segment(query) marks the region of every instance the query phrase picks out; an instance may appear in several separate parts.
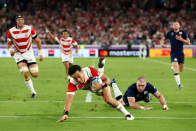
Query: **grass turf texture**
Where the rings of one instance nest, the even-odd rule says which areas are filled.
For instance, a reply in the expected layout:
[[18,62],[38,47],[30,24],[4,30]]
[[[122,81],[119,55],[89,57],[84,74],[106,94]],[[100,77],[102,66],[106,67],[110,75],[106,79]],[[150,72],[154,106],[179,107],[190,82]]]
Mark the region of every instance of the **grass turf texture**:
[[[36,99],[29,98],[31,95],[29,90],[24,83],[24,78],[18,70],[14,60],[10,58],[0,58],[0,121],[0,130],[5,131],[11,130],[18,131],[30,131],[39,130],[43,131],[64,130],[70,131],[77,130],[93,131],[100,130],[108,131],[121,130],[157,130],[161,131],[170,130],[175,131],[179,130],[183,131],[191,130],[195,130],[196,126],[196,97],[196,75],[195,58],[185,58],[185,68],[183,73],[179,73],[181,78],[181,82],[184,86],[184,90],[179,90],[174,78],[169,58],[148,58],[145,60],[137,58],[111,57],[106,58],[105,73],[110,79],[115,78],[117,79],[117,83],[123,94],[129,86],[136,81],[139,76],[145,76],[150,83],[154,85],[167,101],[167,105],[172,109],[167,111],[161,109],[162,107],[158,100],[153,95],[150,103],[139,102],[140,105],[147,107],[153,107],[153,110],[146,111],[133,109],[129,107],[125,108],[134,115],[135,120],[131,121],[127,121],[123,119],[124,115],[105,103],[101,97],[93,94],[91,103],[87,103],[85,102],[87,91],[77,91],[69,114],[69,119],[61,123],[55,122],[62,117],[64,105],[66,99],[67,81],[65,73],[65,69],[60,59],[48,58],[41,62],[37,61],[39,68],[39,78],[31,78],[38,96]],[[78,64],[84,67],[95,65],[96,70],[97,67],[98,58],[74,58],[74,64]],[[113,89],[111,87],[112,94],[114,98]]]

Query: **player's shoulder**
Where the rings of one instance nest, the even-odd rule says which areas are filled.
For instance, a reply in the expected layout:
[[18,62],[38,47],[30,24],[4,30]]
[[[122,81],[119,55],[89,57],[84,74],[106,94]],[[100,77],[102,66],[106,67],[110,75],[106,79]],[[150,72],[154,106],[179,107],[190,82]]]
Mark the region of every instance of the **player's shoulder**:
[[29,29],[33,28],[33,27],[29,25],[25,25],[24,28],[25,29]]
[[10,27],[9,31],[13,31],[17,30],[16,26],[15,26],[11,28]]
[[134,83],[128,87],[130,88],[128,89],[133,89],[137,88],[136,83]]
[[68,37],[67,40],[72,40],[73,38],[72,37]]

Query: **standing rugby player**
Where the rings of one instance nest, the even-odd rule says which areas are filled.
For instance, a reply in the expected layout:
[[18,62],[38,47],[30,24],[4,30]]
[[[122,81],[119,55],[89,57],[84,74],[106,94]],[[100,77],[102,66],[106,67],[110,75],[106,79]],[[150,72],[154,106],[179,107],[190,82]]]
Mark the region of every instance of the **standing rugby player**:
[[173,25],[173,30],[168,32],[165,36],[165,37],[162,38],[160,42],[162,47],[165,48],[166,48],[166,45],[164,43],[165,39],[170,39],[171,47],[171,52],[170,54],[172,65],[174,69],[174,76],[179,89],[182,90],[183,88],[180,81],[179,71],[181,71],[182,73],[184,66],[184,58],[183,47],[184,43],[188,45],[190,45],[190,41],[186,32],[182,30],[180,30],[180,26],[178,22],[174,22]]
[[[42,48],[41,42],[32,26],[24,25],[24,19],[25,19],[24,15],[17,15],[16,17],[16,21],[17,25],[16,26],[11,28],[8,32],[7,41],[7,47],[12,57],[14,57],[20,72],[23,74],[25,81],[25,82],[27,86],[31,92],[31,98],[36,98],[37,96],[37,95],[34,89],[32,80],[30,79],[29,72],[30,71],[31,76],[36,77],[38,77],[38,68],[34,54],[32,48],[32,39],[35,41],[39,51],[39,60],[42,61],[43,61],[43,57]],[[15,50],[12,50],[12,43],[14,43]]]
[[69,33],[68,30],[64,30],[63,33],[63,38],[57,37],[56,37],[50,33],[50,32],[46,27],[46,33],[48,33],[50,37],[59,43],[62,50],[62,61],[66,69],[67,80],[68,79],[69,81],[71,77],[69,76],[68,71],[69,67],[73,65],[73,60],[72,45],[76,46],[76,50],[75,53],[79,53],[78,52],[79,47],[78,44],[73,38],[69,37]]

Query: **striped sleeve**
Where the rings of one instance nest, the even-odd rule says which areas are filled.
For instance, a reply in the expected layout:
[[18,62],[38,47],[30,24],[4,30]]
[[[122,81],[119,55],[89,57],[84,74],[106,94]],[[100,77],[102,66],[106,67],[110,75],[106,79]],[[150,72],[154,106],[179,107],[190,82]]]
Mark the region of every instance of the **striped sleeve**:
[[72,43],[73,45],[77,45],[78,44],[72,37]]
[[10,32],[10,29],[8,32],[7,39],[8,41],[12,41],[12,36]]
[[31,27],[31,36],[34,37],[36,36],[36,33],[33,27]]
[[76,85],[72,84],[74,83],[69,82],[68,87],[67,94],[71,94],[75,95],[75,92],[77,89]]

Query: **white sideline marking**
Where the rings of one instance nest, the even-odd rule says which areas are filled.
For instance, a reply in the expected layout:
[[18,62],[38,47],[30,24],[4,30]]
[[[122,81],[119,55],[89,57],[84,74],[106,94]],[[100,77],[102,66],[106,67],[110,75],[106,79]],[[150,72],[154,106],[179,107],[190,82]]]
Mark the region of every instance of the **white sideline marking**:
[[[167,65],[172,66],[172,64],[170,63],[168,63],[160,61],[150,59],[146,59],[146,60],[151,61],[158,63],[164,64]],[[194,71],[196,71],[196,69],[188,67],[184,67],[184,69],[188,69]]]
[[[58,102],[63,102],[63,103],[66,101],[0,101],[0,103],[13,103],[11,102],[16,103],[16,102],[20,103],[25,102],[23,103],[27,102],[25,103],[32,103],[30,102],[34,103],[32,102],[39,103],[51,103],[49,102],[53,103]],[[196,102],[166,102],[169,103],[184,103],[188,104],[192,103],[196,103]],[[90,102],[97,103],[106,103],[103,101],[92,101]],[[73,103],[85,103],[85,101],[73,101]],[[157,103],[161,103],[159,102],[148,102],[150,103],[154,103],[152,104]],[[146,103],[144,102],[137,102],[140,103]]]
[[[90,119],[88,118],[93,119],[107,119],[105,118],[110,119],[122,119],[125,117],[78,117],[72,116],[71,118],[71,116],[68,118],[81,119]],[[143,119],[196,119],[196,117],[194,118],[188,118],[174,117],[136,117],[134,118]],[[0,116],[0,118],[13,118],[28,117],[62,117],[60,116]]]

